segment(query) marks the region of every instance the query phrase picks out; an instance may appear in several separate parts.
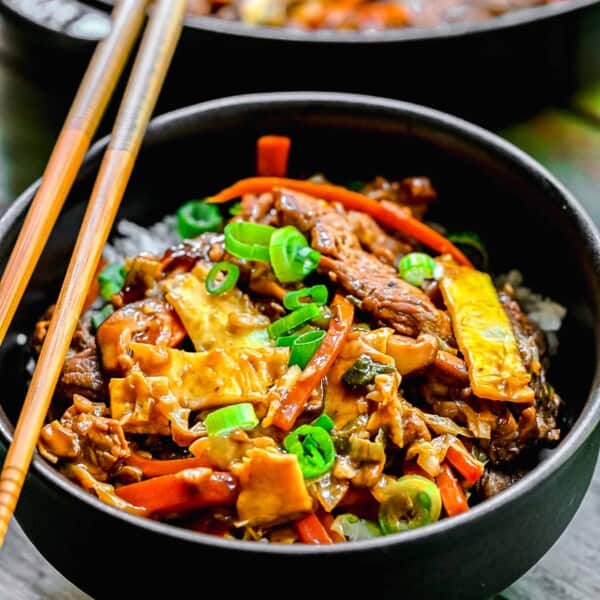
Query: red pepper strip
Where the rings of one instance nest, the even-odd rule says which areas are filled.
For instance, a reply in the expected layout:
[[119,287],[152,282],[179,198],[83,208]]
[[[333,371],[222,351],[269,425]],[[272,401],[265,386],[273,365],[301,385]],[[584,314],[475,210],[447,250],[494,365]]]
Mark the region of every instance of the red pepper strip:
[[204,459],[197,457],[193,457],[182,459],[162,460],[145,458],[138,454],[133,453],[125,461],[127,465],[139,468],[142,472],[144,478],[150,478],[177,473],[185,469],[209,466]]
[[463,489],[448,464],[444,462],[440,473],[435,479],[436,483],[439,487],[443,505],[448,515],[453,516],[466,511],[469,507]]
[[451,465],[461,474],[467,484],[472,485],[481,477],[484,471],[484,464],[472,456],[467,452],[453,445],[450,445],[447,451],[446,458]]
[[257,176],[269,176],[286,177],[288,159],[291,143],[290,138],[283,136],[268,135],[260,137],[257,141]]
[[295,527],[300,540],[302,543],[315,545],[332,544],[333,542],[327,531],[321,522],[315,514],[311,512],[311,514],[295,522]]
[[394,207],[390,207],[364,195],[347,189],[340,186],[279,177],[254,177],[241,180],[206,200],[211,203],[222,203],[249,193],[257,194],[271,191],[274,188],[284,188],[304,193],[331,202],[338,202],[348,209],[366,213],[383,225],[413,238],[441,254],[450,254],[459,264],[471,267],[473,266],[467,257],[451,242],[434,230],[405,212]]
[[189,511],[213,506],[230,505],[234,504],[238,495],[238,482],[230,473],[213,471],[209,469],[200,467],[195,469],[188,469],[175,474],[166,475],[117,488],[116,493],[119,497],[136,506],[146,508],[150,514],[159,514]]
[[312,392],[319,382],[328,372],[340,352],[352,325],[354,314],[354,305],[347,300],[343,295],[336,294],[331,304],[332,316],[327,333],[319,347],[304,369],[303,375],[297,383],[282,400],[273,417],[272,424],[287,432],[293,427],[296,420],[303,411]]

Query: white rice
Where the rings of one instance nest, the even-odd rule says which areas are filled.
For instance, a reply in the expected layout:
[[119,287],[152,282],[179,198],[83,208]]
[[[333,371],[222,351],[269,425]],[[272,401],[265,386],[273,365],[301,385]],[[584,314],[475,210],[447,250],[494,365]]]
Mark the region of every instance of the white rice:
[[560,329],[567,312],[566,308],[558,303],[533,291],[529,288],[523,285],[523,274],[516,269],[496,278],[497,287],[501,287],[507,283],[513,287],[515,300],[519,303],[523,311],[531,321],[538,325],[545,335],[547,340],[549,353],[552,355],[556,354],[558,347],[558,338],[557,333]]
[[116,262],[123,262],[128,257],[132,257],[144,253],[160,256],[171,246],[180,243],[181,239],[176,230],[176,216],[169,215],[150,227],[146,228],[125,219],[118,222],[116,229],[118,235],[113,238],[111,243],[107,243],[104,249],[103,256],[109,263]]

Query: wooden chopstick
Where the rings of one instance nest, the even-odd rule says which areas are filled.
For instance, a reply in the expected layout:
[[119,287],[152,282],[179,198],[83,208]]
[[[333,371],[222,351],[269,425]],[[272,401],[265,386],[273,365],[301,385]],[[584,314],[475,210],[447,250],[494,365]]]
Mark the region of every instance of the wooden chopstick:
[[147,125],[159,94],[181,33],[187,0],[158,0],[152,13],[119,110],[109,146],[103,158],[59,297],[19,418],[0,478],[0,547],[3,541],[37,443],[63,363],[83,307],[86,294],[92,280],[138,154]]
[[48,162],[42,181],[29,210],[0,282],[0,344],[2,343],[24,292],[76,176],[126,63],[136,38],[142,25],[148,0],[124,0],[118,3],[112,15],[112,32],[96,48]]

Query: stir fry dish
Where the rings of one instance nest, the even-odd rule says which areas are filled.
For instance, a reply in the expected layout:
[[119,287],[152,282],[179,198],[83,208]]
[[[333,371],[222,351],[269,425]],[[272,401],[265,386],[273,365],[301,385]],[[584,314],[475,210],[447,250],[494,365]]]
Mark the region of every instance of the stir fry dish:
[[285,26],[311,30],[321,29],[340,30],[379,30],[406,27],[433,27],[448,23],[479,21],[501,15],[510,11],[567,0],[190,0],[189,9],[192,14],[203,16],[211,15],[229,20],[240,20],[248,24],[274,26]]
[[[437,194],[427,177],[410,177],[394,183],[381,177],[341,187],[318,175],[306,181],[286,177],[290,138],[266,135],[258,140],[257,176],[244,179],[204,200],[191,200],[149,234],[130,223],[124,261],[110,244],[89,294],[39,442],[39,452],[65,475],[106,503],[134,514],[226,538],[285,543],[327,544],[368,539],[417,528],[459,514],[510,485],[524,474],[523,459],[537,447],[558,441],[561,400],[546,379],[549,339],[553,349],[564,308],[527,290],[516,271],[500,280],[487,273],[488,253],[478,234],[464,231],[449,233],[422,220]],[[131,251],[137,237],[147,249],[166,230],[180,239],[164,251]],[[39,353],[53,308],[36,325],[33,350]]]

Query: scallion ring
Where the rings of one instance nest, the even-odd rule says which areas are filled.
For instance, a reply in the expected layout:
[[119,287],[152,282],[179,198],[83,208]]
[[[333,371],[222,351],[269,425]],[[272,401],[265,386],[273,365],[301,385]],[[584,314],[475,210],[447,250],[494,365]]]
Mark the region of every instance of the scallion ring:
[[335,460],[335,450],[333,442],[328,432],[321,427],[310,425],[302,425],[293,431],[285,437],[283,444],[286,450],[291,453],[296,455],[303,474],[306,479],[311,479],[319,477],[329,471],[332,467]]
[[302,369],[304,369],[321,344],[325,336],[326,332],[322,330],[315,330],[304,333],[294,340],[291,347],[289,362],[289,366],[297,365]]
[[334,427],[335,423],[332,418],[325,413],[323,413],[313,421],[312,425],[316,426],[321,427],[327,431],[331,431]]
[[253,407],[252,403],[241,403],[224,407],[216,410],[210,413],[205,417],[204,422],[209,436],[226,436],[232,431],[236,429],[250,430],[257,426],[259,422]]
[[223,220],[217,207],[200,200],[193,200],[186,203],[179,208],[176,215],[177,221],[177,230],[182,239],[188,239],[193,238],[203,233],[210,231],[216,231],[220,230]]
[[269,243],[276,229],[269,226],[255,223],[243,222],[234,222],[227,225],[224,230],[225,238],[225,248],[232,255],[242,259],[258,261],[269,261],[270,257],[269,252]]
[[268,332],[272,339],[276,339],[296,329],[321,314],[320,309],[315,303],[309,303],[302,307],[297,309],[291,313],[271,323],[268,328]]
[[399,261],[398,268],[400,277],[412,285],[417,287],[421,287],[425,279],[430,279],[434,278],[436,264],[432,257],[424,253],[414,252],[406,255]]
[[239,278],[240,272],[238,266],[225,260],[214,265],[207,274],[205,281],[205,286],[208,293],[213,295],[217,295],[225,293],[231,290],[236,284]]
[[279,336],[276,341],[275,344],[276,347],[291,347],[293,343],[296,339],[302,335],[298,333],[294,334]]
[[384,491],[385,497],[380,505],[378,519],[380,527],[384,534],[396,533],[423,526],[437,521],[441,513],[442,504],[440,491],[436,484],[424,477],[417,475],[406,475],[391,483]]
[[277,279],[283,283],[290,283],[300,281],[316,268],[321,256],[319,252],[311,248],[303,234],[293,226],[287,226],[276,230],[271,238],[269,246],[269,253],[272,269]]
[[324,285],[320,284],[315,286],[287,292],[284,297],[283,300],[284,307],[289,310],[294,310],[306,304],[303,299],[309,298],[311,302],[321,306],[326,304],[328,299],[328,288]]

